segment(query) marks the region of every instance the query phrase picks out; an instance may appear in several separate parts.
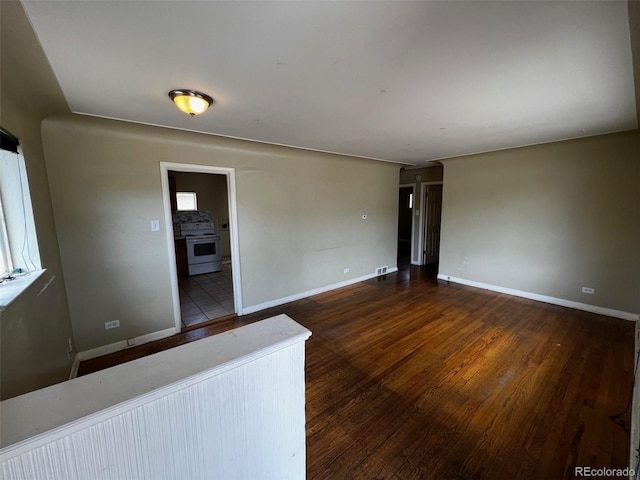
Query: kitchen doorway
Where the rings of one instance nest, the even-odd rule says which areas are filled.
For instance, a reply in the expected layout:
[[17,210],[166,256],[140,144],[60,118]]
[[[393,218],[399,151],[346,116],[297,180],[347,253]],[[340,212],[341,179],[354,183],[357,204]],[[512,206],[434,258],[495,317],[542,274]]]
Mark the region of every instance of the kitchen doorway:
[[[162,162],[161,170],[166,224],[174,228],[167,228],[173,294],[174,314],[177,331],[234,314],[242,315],[238,245],[234,169]],[[216,261],[210,263],[211,268],[191,265],[195,257],[187,252],[197,242],[201,251],[215,249]]]
[[414,185],[400,185],[399,193],[398,214],[398,234],[397,257],[398,266],[403,265],[409,265],[411,262],[413,235],[414,229],[413,223],[414,199]]

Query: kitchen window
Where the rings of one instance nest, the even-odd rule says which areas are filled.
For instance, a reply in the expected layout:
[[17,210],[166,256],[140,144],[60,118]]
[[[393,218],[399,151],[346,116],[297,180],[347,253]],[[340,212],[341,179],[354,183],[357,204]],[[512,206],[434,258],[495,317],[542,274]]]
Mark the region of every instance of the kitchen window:
[[176,192],[177,210],[180,211],[193,211],[197,210],[197,197],[196,192]]

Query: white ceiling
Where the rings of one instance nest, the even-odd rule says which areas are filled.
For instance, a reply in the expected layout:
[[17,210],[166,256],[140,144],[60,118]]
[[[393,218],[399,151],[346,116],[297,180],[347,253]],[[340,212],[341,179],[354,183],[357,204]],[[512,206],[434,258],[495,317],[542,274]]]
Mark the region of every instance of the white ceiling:
[[[175,1],[24,1],[25,8],[73,112],[267,142],[419,165],[431,160],[467,154],[637,128],[627,5],[624,1],[595,2],[567,1],[488,2],[454,1],[303,2]],[[215,105],[205,113],[192,119],[174,108],[166,93],[176,88],[197,89],[215,97]]]

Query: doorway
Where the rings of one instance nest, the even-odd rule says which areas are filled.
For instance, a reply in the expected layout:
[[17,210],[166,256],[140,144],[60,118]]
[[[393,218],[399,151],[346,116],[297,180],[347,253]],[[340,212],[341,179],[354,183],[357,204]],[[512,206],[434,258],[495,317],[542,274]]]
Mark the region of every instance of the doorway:
[[399,193],[398,214],[398,237],[397,256],[398,266],[403,265],[409,265],[411,261],[413,234],[414,185],[400,185]]
[[[174,226],[167,229],[175,322],[177,331],[234,314],[242,315],[238,245],[234,169],[161,162],[161,171],[166,225]],[[187,241],[181,234],[181,225],[196,223],[213,228],[222,257],[222,264],[208,271],[194,271],[188,266]],[[189,196],[189,202],[186,208],[181,207],[175,199]]]
[[422,264],[437,271],[439,260],[442,202],[442,191],[443,187],[441,182],[435,182],[433,183],[424,183],[421,185],[424,217],[420,221],[424,226],[421,233],[422,253]]

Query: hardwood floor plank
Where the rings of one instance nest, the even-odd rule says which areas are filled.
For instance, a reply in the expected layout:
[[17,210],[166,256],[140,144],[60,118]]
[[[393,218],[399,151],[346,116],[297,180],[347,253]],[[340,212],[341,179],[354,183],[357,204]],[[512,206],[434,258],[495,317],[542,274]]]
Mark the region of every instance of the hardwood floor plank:
[[420,267],[407,267],[399,272],[239,318],[233,318],[80,365],[82,374],[285,312],[314,333],[307,343],[306,377],[307,421],[307,478],[311,480],[516,479],[549,479],[572,478],[575,465],[622,468],[627,465],[629,434],[609,417],[624,410],[630,391],[633,367],[634,324],[625,321],[436,280]]

